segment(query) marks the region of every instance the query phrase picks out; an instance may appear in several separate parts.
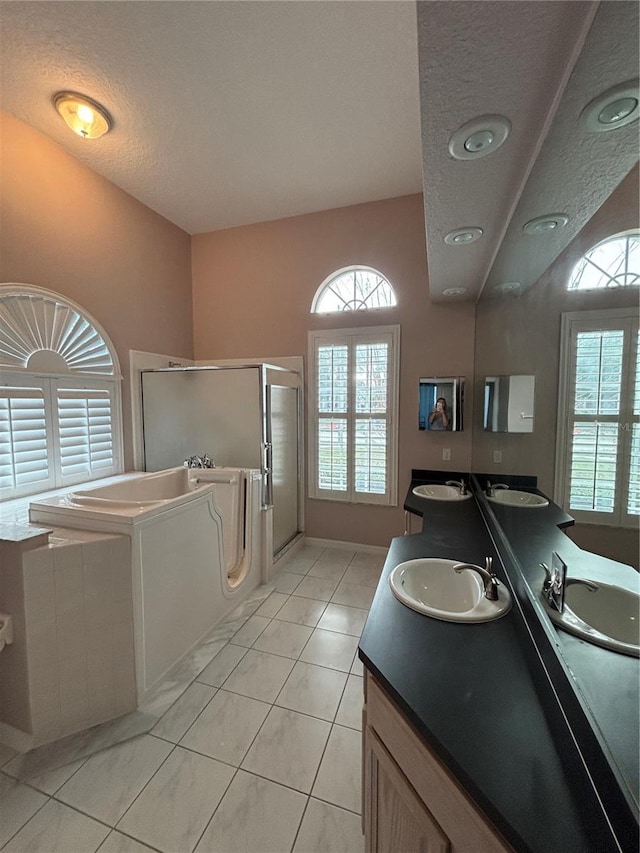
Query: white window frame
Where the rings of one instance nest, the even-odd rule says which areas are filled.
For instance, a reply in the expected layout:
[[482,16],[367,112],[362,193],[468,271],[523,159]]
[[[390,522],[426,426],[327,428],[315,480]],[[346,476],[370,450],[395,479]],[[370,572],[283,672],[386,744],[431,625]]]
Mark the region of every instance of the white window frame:
[[[556,441],[556,460],[554,498],[577,522],[595,525],[623,527],[637,527],[639,516],[626,511],[629,486],[632,424],[640,422],[640,417],[633,414],[635,379],[635,362],[638,333],[639,311],[636,307],[593,311],[569,312],[562,314],[558,404],[557,412],[567,412],[566,416],[558,418]],[[621,405],[619,414],[615,416],[599,416],[600,421],[618,423],[626,428],[620,428],[617,456],[614,511],[610,513],[569,508],[572,422],[575,383],[574,364],[575,343],[578,333],[592,331],[606,331],[618,329],[624,330],[622,370]],[[586,419],[581,414],[574,419]]]
[[[396,506],[398,501],[398,423],[399,401],[400,337],[400,325],[312,331],[308,333],[308,385],[309,389],[308,442],[309,497],[313,499],[392,506]],[[347,422],[347,491],[319,489],[317,472],[318,460],[318,427],[319,423],[317,377],[317,350],[320,345],[347,345],[349,349],[349,359],[351,364],[356,344],[383,342],[388,343],[389,363],[387,393],[387,412],[382,416],[387,420],[386,477],[386,492],[382,494],[355,492],[354,454],[354,437],[356,414],[353,399],[353,373],[350,374],[349,399],[346,416]]]
[[[35,483],[26,484],[20,487],[0,486],[0,501],[7,500],[98,479],[122,472],[124,468],[121,383],[118,358],[112,343],[98,322],[76,303],[52,291],[26,284],[2,283],[0,287],[1,322],[5,323],[2,339],[4,348],[0,347],[0,396],[9,396],[2,389],[23,388],[38,391],[43,395],[48,476]],[[58,391],[63,389],[107,392],[110,401],[112,462],[93,471],[64,475],[62,468],[58,406]],[[3,298],[10,300],[15,296],[33,300],[32,305],[48,304],[47,311],[21,311],[2,302]],[[63,368],[58,370],[55,357],[45,364],[29,367],[30,355],[41,351],[45,355],[57,353]],[[64,332],[63,319],[69,316],[72,324],[76,324],[77,316],[86,324],[74,339]],[[94,356],[96,344],[100,346],[101,360],[97,365]],[[67,349],[70,340],[75,341],[71,350]],[[82,352],[83,343],[89,341]]]
[[346,312],[355,311],[374,311],[394,309],[397,305],[397,298],[395,290],[390,281],[379,270],[365,265],[351,265],[332,272],[319,286],[313,298],[311,309],[311,314],[329,315],[342,313],[339,309],[329,310],[321,310],[319,306],[326,290],[330,288],[335,281],[351,273],[355,274],[359,272],[369,273],[379,277],[390,291],[393,301],[390,305],[381,305],[381,306],[364,304],[358,307],[346,304],[342,311]]

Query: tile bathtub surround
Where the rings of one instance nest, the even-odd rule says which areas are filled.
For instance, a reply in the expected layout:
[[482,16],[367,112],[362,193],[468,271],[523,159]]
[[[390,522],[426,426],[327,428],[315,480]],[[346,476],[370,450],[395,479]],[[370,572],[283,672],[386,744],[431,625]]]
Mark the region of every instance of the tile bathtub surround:
[[[5,797],[17,787],[26,792],[12,795],[24,803],[10,829],[6,850],[49,853],[53,850],[88,853],[140,853],[157,850],[163,853],[320,853],[363,853],[364,843],[360,830],[360,734],[362,701],[362,676],[357,654],[357,633],[369,605],[354,607],[338,602],[281,593],[271,587],[240,619],[209,638],[193,661],[182,669],[183,689],[179,692],[179,678],[167,685],[165,699],[174,698],[151,731],[92,756],[33,778],[20,785],[9,778]],[[296,573],[302,580],[322,555],[321,572],[335,577],[312,578],[338,586],[358,556],[364,564],[369,555],[341,556],[332,564],[330,550],[302,549],[291,558],[302,571]],[[370,583],[350,584],[360,590],[373,589]],[[285,561],[283,571],[295,574]],[[371,582],[369,574],[357,579]]]

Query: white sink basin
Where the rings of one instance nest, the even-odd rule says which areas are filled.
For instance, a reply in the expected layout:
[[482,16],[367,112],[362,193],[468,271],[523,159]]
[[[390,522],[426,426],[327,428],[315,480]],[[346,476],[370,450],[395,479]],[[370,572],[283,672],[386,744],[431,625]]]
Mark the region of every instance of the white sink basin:
[[414,487],[412,491],[414,495],[423,498],[440,501],[462,501],[470,499],[472,495],[470,491],[463,495],[457,487],[438,484],[431,485],[421,485]]
[[494,496],[487,496],[488,500],[495,503],[504,505],[530,508],[539,507],[544,507],[549,505],[549,501],[545,498],[539,495],[527,492],[509,489],[496,490]]
[[549,606],[548,611],[553,622],[559,627],[592,643],[615,651],[634,656],[640,656],[640,595],[627,589],[603,583],[575,578],[571,578],[566,581],[563,614]]
[[456,622],[482,622],[496,619],[508,612],[511,606],[511,596],[502,584],[498,588],[499,601],[491,601],[485,598],[483,581],[475,571],[467,569],[455,573],[454,568],[460,561],[432,558],[424,558],[406,561],[398,565],[391,573],[389,580],[392,592],[399,601],[416,611],[440,620]]

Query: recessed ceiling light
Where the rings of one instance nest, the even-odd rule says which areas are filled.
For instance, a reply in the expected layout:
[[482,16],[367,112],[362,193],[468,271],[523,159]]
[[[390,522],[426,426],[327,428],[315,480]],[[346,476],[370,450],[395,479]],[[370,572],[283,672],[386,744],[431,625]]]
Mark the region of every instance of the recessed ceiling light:
[[92,99],[78,93],[65,91],[56,93],[53,100],[56,109],[69,128],[75,133],[83,138],[90,139],[97,139],[109,131],[112,125],[112,118],[104,107]]
[[466,227],[454,230],[445,235],[444,242],[449,245],[467,245],[477,241],[483,236],[483,229],[479,227]]
[[442,293],[443,296],[458,296],[462,295],[466,292],[466,288],[460,287],[454,287],[452,288],[445,289]]
[[580,118],[585,129],[590,132],[603,132],[619,128],[637,120],[640,114],[640,91],[639,80],[635,79],[611,88],[594,99],[583,109]]
[[448,150],[453,158],[463,160],[477,159],[486,156],[494,151],[502,145],[508,137],[511,127],[509,120],[501,115],[487,115],[475,118],[465,124],[456,131],[449,140]]
[[514,293],[519,292],[522,286],[520,282],[504,282],[495,286],[494,289],[496,292],[505,294],[508,293]]
[[525,223],[522,230],[527,234],[534,235],[545,234],[559,229],[565,226],[569,222],[569,217],[565,214],[555,213],[537,217]]

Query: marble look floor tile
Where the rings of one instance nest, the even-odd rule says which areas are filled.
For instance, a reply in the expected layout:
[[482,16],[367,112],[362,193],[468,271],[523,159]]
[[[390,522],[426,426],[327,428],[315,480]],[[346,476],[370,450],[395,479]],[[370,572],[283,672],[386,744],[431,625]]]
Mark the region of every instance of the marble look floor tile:
[[368,615],[368,610],[360,609],[334,603],[329,603],[326,608],[319,622],[317,627],[322,629],[334,631],[359,637],[361,634]]
[[181,745],[208,756],[235,766],[239,765],[270,710],[268,705],[262,702],[223,690],[219,690],[181,741]]
[[234,779],[196,849],[196,853],[285,853],[291,849],[306,802],[306,796],[275,783],[240,770]]
[[152,846],[168,853],[179,850],[183,853],[189,853],[194,847],[225,792],[235,772],[233,767],[179,747],[168,758],[118,824],[119,829]]
[[313,796],[354,812],[361,813],[361,733],[335,724],[332,729],[312,791]]
[[172,742],[176,744],[186,732],[204,708],[215,694],[216,689],[210,686],[196,681],[188,687],[182,695],[157,723],[150,733],[156,736]]
[[273,707],[242,763],[241,768],[309,794],[331,727],[327,722],[283,708]]
[[222,649],[205,669],[199,675],[197,681],[215,687],[220,687],[229,675],[244,656],[247,650],[244,646],[240,646],[228,644]]
[[28,783],[31,787],[50,795],[54,795],[62,785],[70,779],[81,766],[85,763],[86,759],[81,759],[67,765],[40,775],[36,777],[29,779]]
[[300,660],[306,662],[328,667],[345,672],[349,672],[358,643],[358,638],[348,635],[316,628],[300,656]]
[[12,759],[18,755],[17,751],[8,746],[4,744],[0,743],[0,769]]
[[289,595],[276,591],[269,596],[256,611],[256,615],[268,618],[272,618],[288,599]]
[[44,773],[64,766],[76,760],[90,756],[121,742],[126,742],[150,730],[158,720],[158,716],[139,711],[135,711],[122,717],[93,727],[55,742],[32,750],[28,753],[18,755],[3,767],[3,772],[20,779],[27,780]]
[[99,848],[97,853],[155,853],[152,849],[141,843],[113,829]]
[[328,563],[345,568],[349,565],[355,556],[355,552],[351,550],[340,548],[326,548],[316,563]]
[[387,550],[381,553],[356,552],[350,564],[350,566],[374,569],[381,571],[384,565],[388,552]]
[[109,833],[108,827],[54,800],[49,800],[43,808],[18,832],[4,849],[2,853],[66,853],[94,853]]
[[303,579],[301,575],[283,570],[277,576],[274,580],[274,585],[276,590],[281,593],[291,594],[297,587]]
[[315,563],[324,552],[324,549],[316,546],[307,546],[297,550],[292,556],[283,558],[282,565],[278,562],[278,567],[285,571],[305,575],[313,564]]
[[48,797],[28,786],[20,783],[4,774],[0,774],[0,847],[25,825],[47,801]]
[[338,584],[337,581],[325,578],[314,577],[307,575],[302,581],[296,589],[296,595],[307,598],[328,602],[334,593]]
[[276,618],[281,621],[285,621],[312,627],[316,626],[326,606],[326,602],[292,595],[276,614]]
[[263,632],[271,620],[260,616],[255,615],[250,618],[238,632],[231,638],[230,642],[236,645],[247,647],[252,646],[255,641]]
[[110,825],[114,826],[172,750],[172,745],[148,734],[93,755],[57,793],[58,799]]
[[375,589],[379,582],[382,570],[382,566],[378,567],[371,565],[367,566],[350,565],[345,572],[343,579],[345,583],[350,583],[358,585],[371,587]]
[[321,801],[315,799],[311,796],[292,853],[364,853],[364,836],[361,829],[360,817],[353,813]]
[[364,702],[363,689],[363,678],[353,675],[349,675],[345,689],[343,693],[335,720],[336,724],[359,730],[362,728],[362,711]]
[[286,708],[330,721],[334,719],[347,678],[344,673],[311,664],[298,661],[277,698],[276,702],[278,706]]
[[318,560],[310,569],[306,577],[314,577],[323,578],[334,581],[339,582],[345,572],[345,566],[343,565],[323,560]]
[[254,648],[263,651],[276,655],[297,659],[314,630],[309,627],[275,619],[271,623],[263,632],[254,644]]
[[365,609],[370,607],[375,593],[375,588],[358,584],[348,583],[343,579],[338,586],[331,598],[331,602]]
[[358,656],[358,652],[356,651],[352,665],[351,664],[350,674],[356,675],[362,677],[364,676],[364,668],[362,662]]
[[273,703],[290,673],[294,664],[293,660],[253,649],[251,648],[224,683],[224,689],[233,692],[269,703]]

